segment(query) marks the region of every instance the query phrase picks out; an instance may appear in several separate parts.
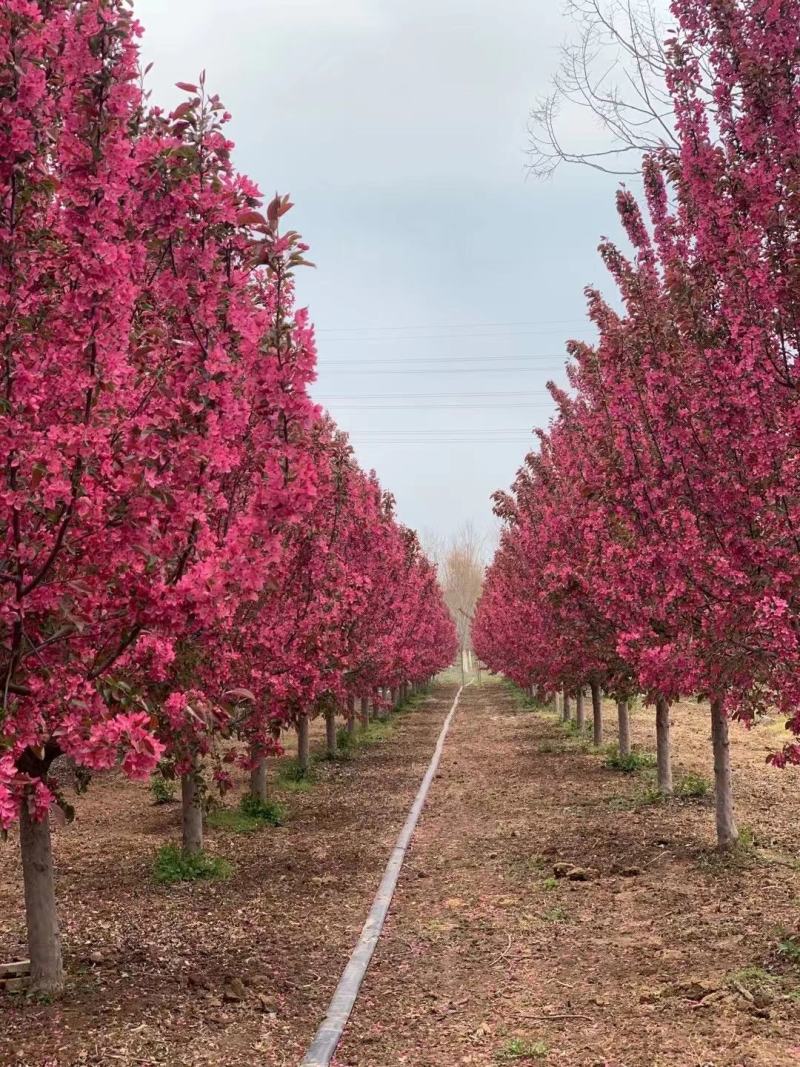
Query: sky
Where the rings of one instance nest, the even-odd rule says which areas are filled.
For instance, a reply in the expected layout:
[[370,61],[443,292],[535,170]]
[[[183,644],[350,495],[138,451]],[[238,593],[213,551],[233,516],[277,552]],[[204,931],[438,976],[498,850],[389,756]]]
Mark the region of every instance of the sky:
[[319,375],[311,393],[350,435],[362,467],[376,470],[383,486],[395,494],[400,519],[426,536],[447,539],[468,522],[491,544],[498,528],[491,510],[491,493],[510,484],[539,426],[546,426],[553,408],[545,385],[550,378],[564,385],[565,342],[570,338],[591,338],[583,292],[585,285],[609,286],[596,249],[601,236],[618,237],[614,208],[615,179],[585,168],[562,168],[547,182],[528,175],[528,111],[546,90],[571,27],[552,0],[369,0],[134,0],[144,30],[143,51],[154,101],[172,107],[181,96],[174,82],[194,79],[205,68],[209,91],[218,92],[231,113],[236,166],[255,180],[266,195],[289,192],[296,205],[289,218],[310,245],[315,268],[302,270],[296,281],[299,304],[309,306],[318,331]]

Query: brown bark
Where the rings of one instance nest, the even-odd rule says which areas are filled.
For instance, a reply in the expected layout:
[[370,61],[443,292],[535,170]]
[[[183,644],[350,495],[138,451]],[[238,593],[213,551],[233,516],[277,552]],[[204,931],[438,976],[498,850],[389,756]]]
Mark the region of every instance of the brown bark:
[[570,701],[569,694],[566,687],[563,692],[561,716],[563,722],[569,722],[571,718]]
[[670,726],[670,709],[669,702],[663,697],[659,696],[656,701],[656,730],[657,752],[657,780],[658,788],[662,796],[671,796],[673,792],[671,757]]
[[578,688],[576,695],[576,724],[579,730],[583,730],[585,726],[585,714],[584,691],[582,688]]
[[369,698],[363,695],[360,702],[360,718],[362,727],[368,726],[370,717]]
[[714,698],[711,703],[712,737],[714,759],[716,826],[718,847],[723,850],[731,848],[738,840],[738,831],[735,820],[733,805],[728,719],[721,698]]
[[22,860],[28,949],[31,969],[31,992],[57,997],[63,993],[64,979],[60,934],[56,906],[49,816],[40,822],[34,822],[28,812],[27,803],[23,803],[20,815],[20,844]]
[[308,771],[310,750],[309,747],[309,722],[308,715],[304,714],[298,718],[296,729],[297,735],[298,759],[298,765],[304,773]]
[[335,713],[332,709],[325,712],[326,738],[326,750],[329,758],[335,757],[337,753],[337,738]]
[[603,742],[603,720],[602,695],[600,685],[596,682],[591,682],[591,690],[593,713],[593,744],[599,747]]
[[617,700],[618,724],[618,737],[619,735],[618,747],[620,755],[624,757],[630,755],[631,751],[630,729],[629,700]]
[[261,757],[258,761],[252,768],[250,772],[250,780],[249,789],[250,795],[262,803],[266,803],[268,799],[267,778],[267,763],[265,758]]
[[183,775],[181,779],[182,814],[182,849],[185,854],[197,853],[203,850],[203,812],[196,766],[187,774]]

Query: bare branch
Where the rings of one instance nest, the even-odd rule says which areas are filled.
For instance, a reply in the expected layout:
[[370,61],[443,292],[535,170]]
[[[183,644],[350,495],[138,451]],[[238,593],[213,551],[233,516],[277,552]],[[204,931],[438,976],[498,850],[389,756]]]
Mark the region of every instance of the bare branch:
[[[566,0],[565,14],[575,28],[573,39],[562,45],[560,64],[552,80],[552,90],[532,106],[529,123],[531,170],[536,176],[549,177],[563,163],[576,163],[615,175],[639,174],[642,154],[675,144],[672,102],[665,83],[668,60],[665,42],[668,35],[666,0]],[[588,115],[599,136],[601,147],[593,148],[594,135],[576,135],[574,145],[565,139],[578,116]]]

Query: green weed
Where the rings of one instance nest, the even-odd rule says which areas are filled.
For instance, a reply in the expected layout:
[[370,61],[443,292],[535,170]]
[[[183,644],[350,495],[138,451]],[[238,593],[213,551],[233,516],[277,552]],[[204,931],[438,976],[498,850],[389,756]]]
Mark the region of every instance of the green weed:
[[780,939],[777,946],[779,954],[791,963],[796,966],[800,965],[800,938],[794,935],[784,934]]
[[501,1063],[505,1063],[546,1058],[549,1054],[550,1048],[545,1041],[514,1037],[506,1041],[496,1054],[496,1059]]
[[656,764],[656,755],[650,752],[635,750],[623,756],[616,745],[610,745],[606,751],[605,766],[628,774],[635,773],[643,769],[653,768]]
[[266,825],[281,826],[286,818],[285,808],[277,802],[271,801],[263,802],[248,794],[242,798],[239,809],[233,809],[221,807],[210,812],[207,819],[208,824],[213,827],[235,833],[253,833],[263,829]]
[[763,968],[756,966],[747,966],[736,971],[729,973],[726,978],[726,985],[734,989],[743,989],[753,996],[763,993],[768,993],[773,990],[777,981],[776,977]]
[[302,767],[297,759],[282,760],[277,766],[276,773],[276,782],[282,789],[298,792],[304,792],[311,788],[315,780],[315,773],[312,759],[306,769]]
[[174,780],[165,778],[159,774],[154,774],[150,780],[150,790],[153,797],[154,804],[159,805],[164,805],[174,802],[176,795],[176,784]]
[[184,881],[207,880],[227,880],[231,875],[233,870],[231,864],[225,859],[212,857],[203,852],[184,854],[177,845],[170,844],[163,847],[157,855],[154,866],[154,879],[160,884],[169,885]]
[[679,778],[675,791],[675,795],[680,799],[697,799],[706,797],[710,790],[710,784],[707,779],[693,772],[688,772]]
[[557,905],[542,913],[542,918],[546,921],[552,923],[564,923],[568,921],[568,915],[564,907],[560,905]]

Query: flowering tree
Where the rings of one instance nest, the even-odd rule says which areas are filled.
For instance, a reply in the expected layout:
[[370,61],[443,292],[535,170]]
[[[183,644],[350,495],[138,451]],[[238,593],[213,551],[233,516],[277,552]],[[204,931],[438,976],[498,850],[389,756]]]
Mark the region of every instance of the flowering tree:
[[[607,241],[601,250],[619,291],[623,312],[615,312],[595,293],[590,293],[590,314],[600,333],[597,346],[573,345],[575,401],[560,400],[561,415],[545,438],[535,466],[554,464],[561,486],[559,501],[547,497],[547,480],[536,481],[536,540],[526,539],[516,519],[502,546],[476,629],[495,663],[503,661],[495,625],[510,583],[529,582],[513,594],[520,601],[530,590],[542,598],[572,570],[610,630],[592,623],[599,636],[608,633],[617,656],[630,667],[636,686],[656,701],[662,751],[670,701],[683,693],[701,694],[710,700],[715,766],[718,841],[723,847],[735,842],[727,722],[731,714],[748,719],[773,703],[785,710],[798,730],[796,472],[797,411],[794,374],[798,340],[794,273],[796,140],[798,126],[797,55],[786,35],[800,13],[797,2],[712,4],[674,0],[678,34],[667,46],[667,81],[674,105],[677,146],[645,161],[646,216],[625,190],[618,197],[618,211],[635,253],[631,261]],[[560,666],[567,619],[556,617],[542,676]],[[791,742],[775,761],[796,760],[798,748]],[[586,488],[579,514],[574,509],[574,484]],[[583,535],[580,546],[569,539],[576,522]],[[516,554],[531,573],[510,564]]]

